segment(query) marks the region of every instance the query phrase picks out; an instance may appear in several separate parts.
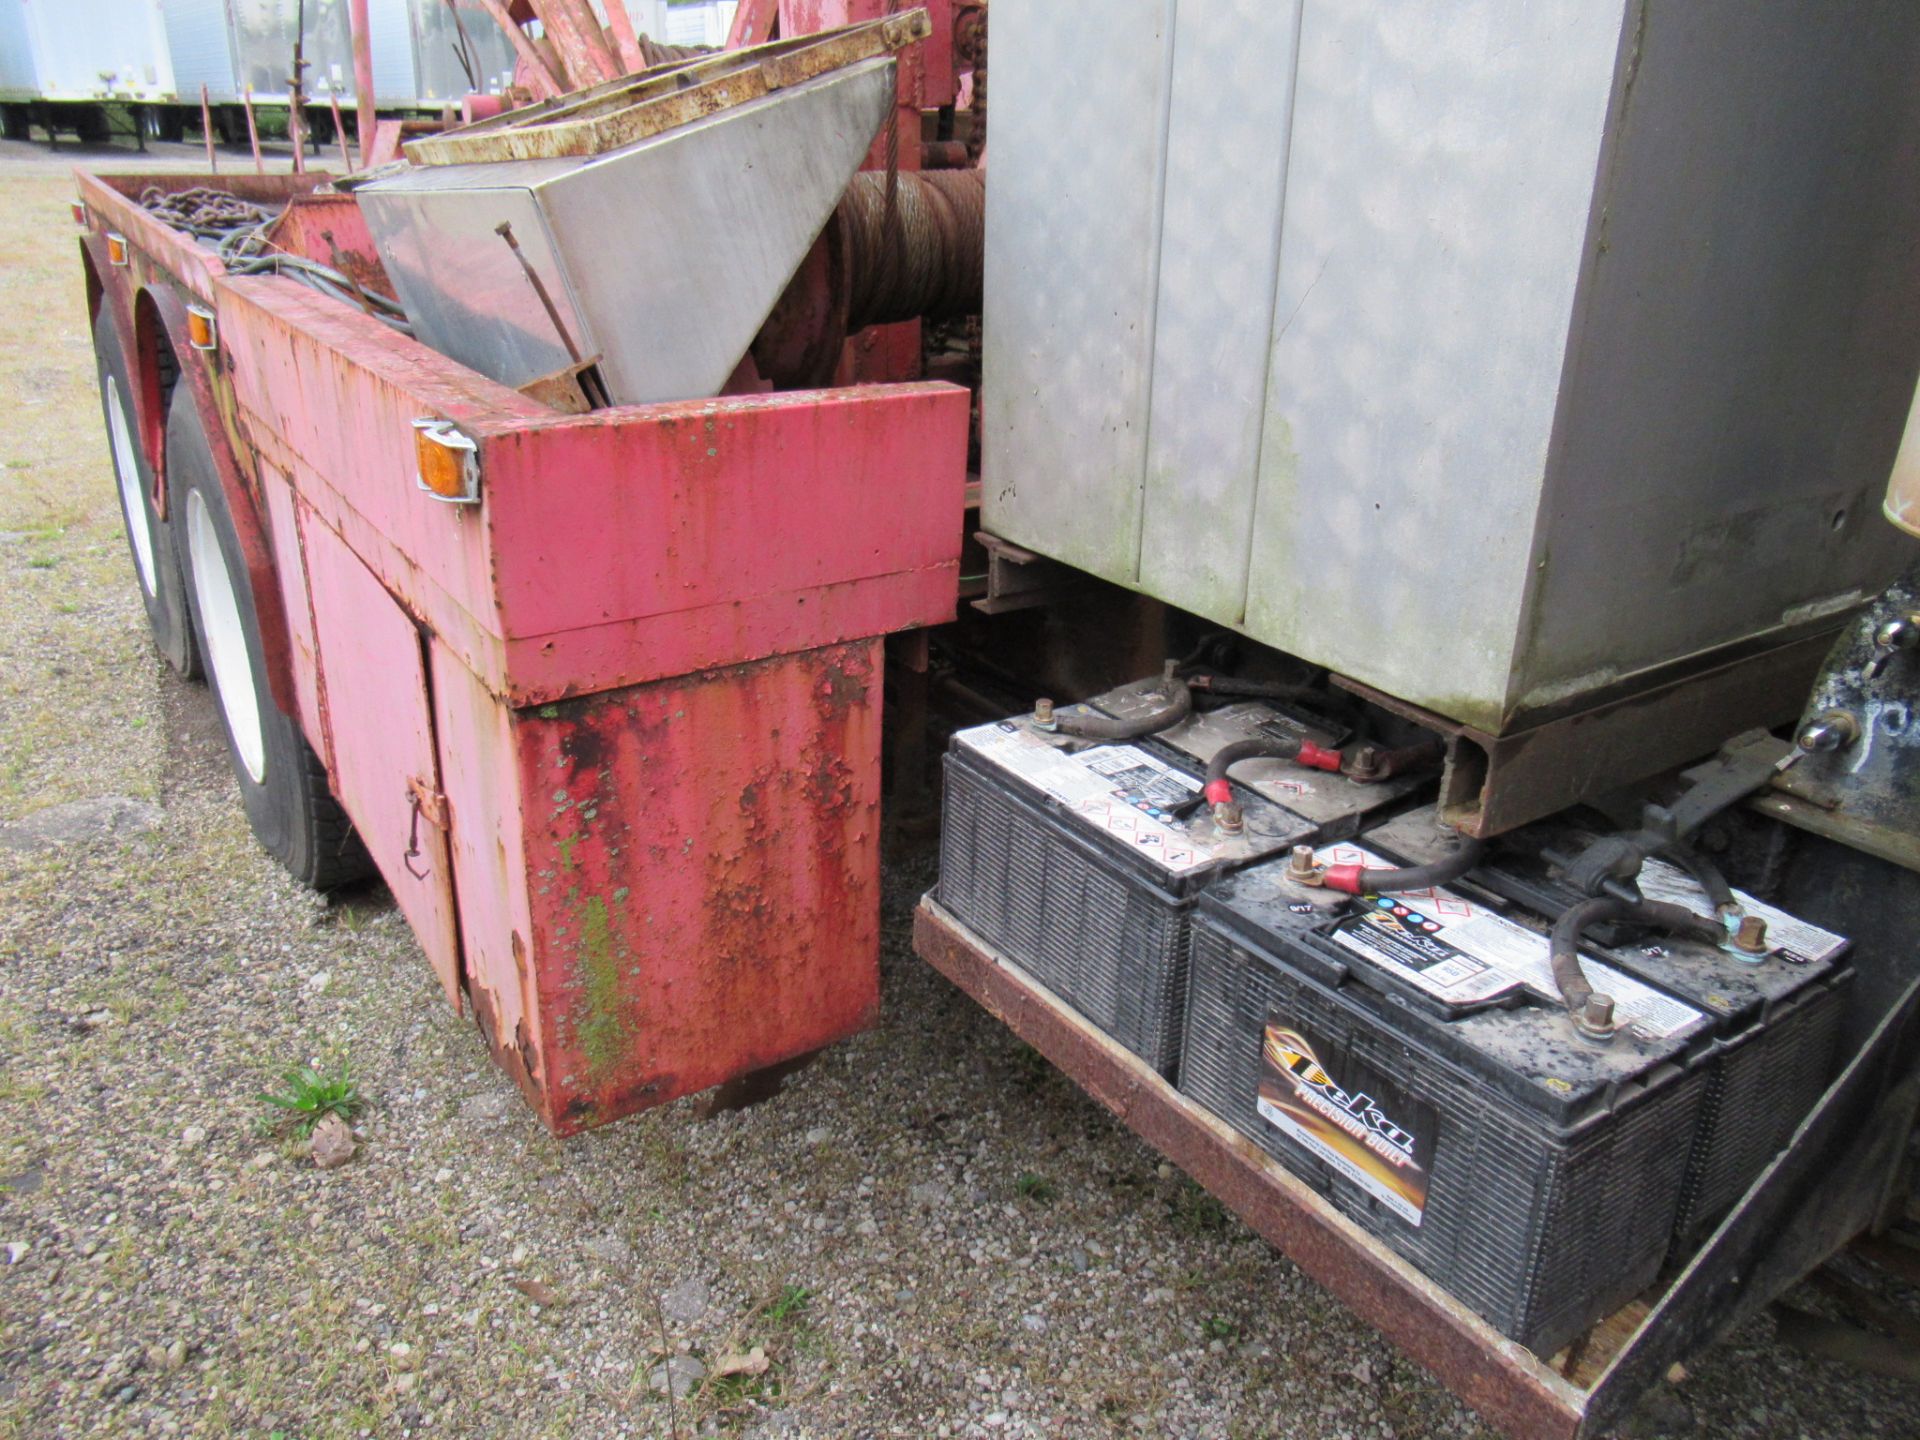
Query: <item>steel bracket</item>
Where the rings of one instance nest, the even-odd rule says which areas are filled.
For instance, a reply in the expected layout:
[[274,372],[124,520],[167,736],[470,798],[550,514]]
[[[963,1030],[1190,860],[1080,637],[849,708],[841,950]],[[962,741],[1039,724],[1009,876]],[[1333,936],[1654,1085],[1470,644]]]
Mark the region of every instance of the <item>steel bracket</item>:
[[971,602],[978,611],[991,615],[1041,606],[1051,603],[1067,591],[1085,582],[1085,574],[1039,555],[983,530],[973,536],[988,554],[986,595]]

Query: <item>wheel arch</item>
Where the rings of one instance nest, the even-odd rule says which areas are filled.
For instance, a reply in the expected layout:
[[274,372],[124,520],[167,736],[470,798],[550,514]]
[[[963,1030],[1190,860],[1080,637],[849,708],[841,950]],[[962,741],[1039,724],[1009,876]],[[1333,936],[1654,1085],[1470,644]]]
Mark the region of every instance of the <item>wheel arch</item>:
[[[170,291],[149,287],[143,292],[156,322],[154,346],[164,343],[178,361],[161,427],[162,464],[155,465],[156,478],[162,475],[173,408],[190,404],[211,464],[211,479],[220,486],[246,567],[246,579],[259,629],[268,687],[276,707],[297,721],[300,713],[293,670],[293,646],[272,541],[257,499],[257,491],[233,446],[214,387],[211,363],[187,341],[185,305]],[[151,378],[157,394],[158,375]]]

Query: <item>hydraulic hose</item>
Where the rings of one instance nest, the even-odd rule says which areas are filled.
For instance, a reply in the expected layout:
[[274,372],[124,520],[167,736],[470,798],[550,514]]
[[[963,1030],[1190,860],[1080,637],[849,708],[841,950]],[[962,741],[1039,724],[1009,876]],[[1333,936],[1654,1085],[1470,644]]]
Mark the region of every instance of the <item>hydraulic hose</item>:
[[1402,868],[1370,868],[1352,864],[1328,866],[1321,884],[1326,887],[1355,895],[1393,893],[1426,889],[1446,884],[1462,876],[1478,863],[1484,850],[1484,841],[1471,837],[1460,837],[1457,849],[1446,858],[1420,865]]
[[1586,930],[1601,923],[1624,921],[1646,925],[1686,939],[1717,945],[1725,938],[1724,928],[1678,905],[1648,901],[1631,902],[1605,896],[1575,905],[1564,912],[1552,928],[1549,957],[1555,983],[1569,1012],[1586,1033],[1598,1034],[1611,1031],[1611,999],[1600,995],[1601,1011],[1597,1014],[1591,1004],[1597,995],[1585,976],[1579,960],[1579,946]]
[[1138,738],[1167,729],[1191,715],[1193,706],[1192,694],[1185,682],[1170,674],[1159,682],[1169,696],[1166,706],[1144,715],[1123,720],[1095,714],[1075,715],[1060,714],[1056,719],[1059,732],[1075,737],[1104,742],[1119,742]]

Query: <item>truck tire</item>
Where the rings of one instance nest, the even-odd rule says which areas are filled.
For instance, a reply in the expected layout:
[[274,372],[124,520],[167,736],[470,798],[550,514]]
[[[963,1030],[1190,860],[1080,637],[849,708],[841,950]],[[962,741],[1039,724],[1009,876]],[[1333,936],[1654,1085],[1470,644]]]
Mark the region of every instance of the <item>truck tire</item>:
[[170,527],[153,509],[152,472],[136,436],[130,370],[110,311],[104,304],[94,327],[99,387],[117,492],[138,587],[155,646],[173,668],[188,680],[200,678],[201,668]]
[[325,769],[294,720],[277,707],[268,684],[263,645],[243,554],[198,411],[190,395],[181,389],[174,396],[167,423],[167,451],[176,544],[194,627],[228,741],[229,754],[244,808],[256,838],[299,882],[322,891],[371,876],[375,868],[346,814],[331,793]]

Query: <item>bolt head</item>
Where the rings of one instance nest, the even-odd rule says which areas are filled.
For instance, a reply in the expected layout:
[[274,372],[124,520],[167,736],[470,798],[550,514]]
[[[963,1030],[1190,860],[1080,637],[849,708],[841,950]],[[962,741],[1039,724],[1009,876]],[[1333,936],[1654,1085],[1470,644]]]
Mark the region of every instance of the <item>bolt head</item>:
[[1756,955],[1766,953],[1769,947],[1766,921],[1762,916],[1746,915],[1741,919],[1734,937],[1734,945],[1743,952]]
[[1212,813],[1215,824],[1223,832],[1229,834],[1238,834],[1244,829],[1244,817],[1240,806],[1236,803],[1230,801],[1214,804]]
[[1049,697],[1036,700],[1033,713],[1036,720],[1043,724],[1052,723],[1054,719],[1054,703]]

